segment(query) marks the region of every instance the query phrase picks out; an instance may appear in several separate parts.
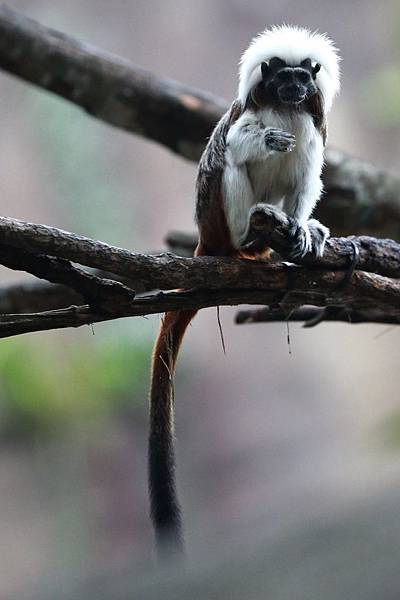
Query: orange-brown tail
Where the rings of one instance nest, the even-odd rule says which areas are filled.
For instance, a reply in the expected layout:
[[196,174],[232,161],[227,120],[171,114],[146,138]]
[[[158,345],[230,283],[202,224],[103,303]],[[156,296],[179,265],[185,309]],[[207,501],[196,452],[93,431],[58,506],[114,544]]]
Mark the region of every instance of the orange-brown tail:
[[197,311],[192,311],[169,312],[165,314],[154,349],[153,356],[150,396],[149,472],[149,481],[151,508],[151,514],[155,530],[157,551],[161,555],[166,557],[176,554],[183,553],[183,540],[181,522],[181,514],[177,494],[175,476],[174,429],[174,411],[173,380],[178,352],[186,329]]

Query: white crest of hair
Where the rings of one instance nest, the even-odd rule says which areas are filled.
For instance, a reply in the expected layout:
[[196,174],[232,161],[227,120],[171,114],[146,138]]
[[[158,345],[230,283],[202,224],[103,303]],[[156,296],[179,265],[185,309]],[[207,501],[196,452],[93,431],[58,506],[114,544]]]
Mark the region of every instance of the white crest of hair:
[[261,62],[268,62],[272,57],[277,57],[285,61],[288,65],[293,66],[299,65],[303,60],[310,58],[313,64],[318,62],[322,67],[316,77],[316,84],[323,97],[325,114],[330,110],[333,100],[340,87],[339,55],[336,47],[327,35],[296,26],[283,25],[270,27],[254,38],[240,60],[238,96],[243,106],[252,88],[262,80],[261,67]]

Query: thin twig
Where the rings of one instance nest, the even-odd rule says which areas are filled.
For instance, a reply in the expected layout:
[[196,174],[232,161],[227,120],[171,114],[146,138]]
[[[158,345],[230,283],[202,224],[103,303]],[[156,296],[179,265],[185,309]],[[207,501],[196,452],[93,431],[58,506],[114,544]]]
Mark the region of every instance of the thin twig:
[[354,309],[344,306],[330,306],[326,307],[304,306],[294,310],[289,313],[278,308],[273,308],[265,307],[260,309],[239,311],[235,318],[235,323],[241,324],[283,322],[287,321],[294,322],[302,322],[306,328],[313,327],[323,322],[340,322],[354,324],[370,323],[396,325],[400,325],[400,315],[398,312],[394,313],[377,309]]

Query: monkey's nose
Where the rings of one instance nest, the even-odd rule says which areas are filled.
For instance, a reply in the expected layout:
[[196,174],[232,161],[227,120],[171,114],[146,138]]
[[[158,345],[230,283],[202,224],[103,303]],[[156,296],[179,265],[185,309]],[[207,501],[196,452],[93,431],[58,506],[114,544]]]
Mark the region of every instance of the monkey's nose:
[[287,92],[291,95],[296,96],[301,94],[302,90],[300,85],[296,83],[292,83],[294,84],[290,84],[287,88]]

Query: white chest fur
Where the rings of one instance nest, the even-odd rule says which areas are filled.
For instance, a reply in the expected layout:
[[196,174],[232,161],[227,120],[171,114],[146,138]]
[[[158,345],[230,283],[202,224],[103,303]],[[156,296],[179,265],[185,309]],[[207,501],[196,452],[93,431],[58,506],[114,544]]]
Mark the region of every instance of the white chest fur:
[[312,118],[308,113],[290,112],[278,112],[271,110],[265,110],[259,116],[263,127],[271,127],[283,130],[294,135],[296,140],[296,146],[292,152],[288,153],[275,152],[264,160],[248,161],[248,168],[249,176],[253,189],[255,202],[266,202],[272,204],[277,204],[287,196],[297,193],[299,188],[303,188],[310,174],[314,176],[316,167],[320,172],[322,151],[322,140],[320,134],[315,128]]
[[[234,245],[239,246],[247,225],[249,207],[257,203],[282,204],[285,212],[296,218],[302,223],[306,222],[319,198],[322,187],[320,177],[323,160],[323,143],[321,135],[314,125],[312,118],[308,113],[283,111],[279,112],[269,109],[261,112],[245,111],[230,129],[226,141],[226,164],[223,176],[223,193],[225,213]],[[295,136],[296,146],[291,153],[274,151],[267,146],[265,137],[267,128],[281,129]]]

